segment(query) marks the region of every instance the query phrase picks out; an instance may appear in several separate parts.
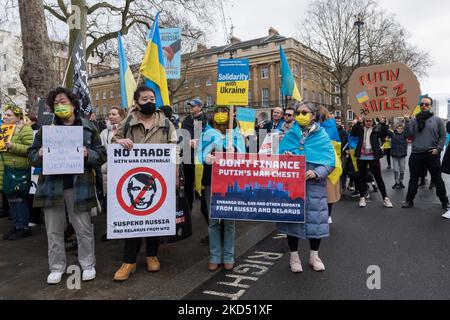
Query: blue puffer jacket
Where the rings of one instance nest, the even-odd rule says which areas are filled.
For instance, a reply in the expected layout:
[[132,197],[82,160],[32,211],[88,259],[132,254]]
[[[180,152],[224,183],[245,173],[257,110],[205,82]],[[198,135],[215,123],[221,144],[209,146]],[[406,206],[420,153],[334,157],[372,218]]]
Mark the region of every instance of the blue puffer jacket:
[[327,192],[327,178],[333,169],[332,167],[318,165],[307,163],[306,170],[314,170],[318,176],[318,180],[308,180],[306,183],[305,220],[305,224],[281,223],[277,224],[279,231],[288,235],[297,237],[301,239],[305,239],[309,238],[318,239],[324,238],[329,236]]

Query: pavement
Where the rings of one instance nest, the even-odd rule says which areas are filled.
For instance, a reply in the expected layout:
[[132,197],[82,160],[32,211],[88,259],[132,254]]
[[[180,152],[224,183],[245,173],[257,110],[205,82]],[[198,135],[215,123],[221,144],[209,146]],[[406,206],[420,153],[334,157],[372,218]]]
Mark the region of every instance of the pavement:
[[[300,253],[304,270],[302,274],[290,273],[288,250],[285,237],[277,233],[274,223],[238,222],[236,237],[236,268],[230,272],[220,270],[212,273],[207,270],[208,246],[199,241],[207,235],[207,228],[199,209],[199,203],[195,204],[193,215],[193,236],[177,243],[160,245],[161,272],[148,274],[145,267],[145,255],[142,249],[138,259],[138,271],[125,283],[117,283],[112,280],[115,272],[121,263],[123,244],[120,240],[101,242],[101,237],[105,230],[105,215],[94,218],[96,235],[97,278],[91,282],[82,282],[80,290],[70,290],[66,284],[67,274],[60,285],[50,286],[45,283],[48,274],[47,253],[47,243],[44,226],[34,227],[32,237],[18,241],[0,241],[0,300],[19,299],[68,300],[77,299],[166,300],[213,300],[217,299],[264,300],[275,300],[382,299],[450,299],[450,221],[440,218],[443,211],[433,191],[421,187],[412,209],[402,209],[401,205],[407,190],[392,191],[393,172],[385,168],[386,159],[382,159],[383,175],[388,192],[394,204],[394,209],[383,208],[380,193],[371,193],[371,198],[366,208],[358,208],[358,199],[346,197],[333,207],[333,223],[331,227],[331,237],[323,241],[319,253],[327,268],[322,274],[312,271],[307,264],[309,249],[307,242],[300,242]],[[3,217],[0,221],[0,236],[11,228],[11,221]],[[77,264],[77,255],[73,251],[67,253],[68,265]],[[367,283],[378,283],[381,288],[370,290]],[[374,272],[380,277],[374,282],[371,277]],[[443,175],[444,179],[449,187],[450,177]]]

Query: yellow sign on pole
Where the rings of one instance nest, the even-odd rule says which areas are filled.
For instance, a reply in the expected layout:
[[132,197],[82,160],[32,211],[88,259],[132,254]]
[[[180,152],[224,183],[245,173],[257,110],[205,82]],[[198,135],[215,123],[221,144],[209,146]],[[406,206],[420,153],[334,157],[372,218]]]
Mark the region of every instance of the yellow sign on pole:
[[217,105],[222,106],[248,106],[249,84],[249,59],[222,59],[218,61],[217,97]]
[[15,129],[15,125],[10,125],[4,124],[1,126],[0,133],[0,152],[4,152],[7,151],[6,144],[6,143],[11,142],[12,137]]

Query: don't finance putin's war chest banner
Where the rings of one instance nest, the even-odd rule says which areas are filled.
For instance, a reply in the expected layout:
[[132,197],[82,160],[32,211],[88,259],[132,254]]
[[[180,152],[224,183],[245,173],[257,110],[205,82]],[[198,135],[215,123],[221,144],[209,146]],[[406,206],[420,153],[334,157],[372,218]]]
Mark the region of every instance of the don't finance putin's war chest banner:
[[251,154],[239,155],[228,155],[224,158],[220,153],[216,158],[212,170],[212,179],[211,218],[216,219],[281,222],[304,223],[305,219],[305,174],[306,164],[304,156],[292,156],[288,155],[278,156],[272,156]]
[[147,237],[175,235],[176,231],[176,146],[168,144],[135,144],[131,151],[125,149],[118,144],[108,145],[108,192],[107,233],[108,239]]

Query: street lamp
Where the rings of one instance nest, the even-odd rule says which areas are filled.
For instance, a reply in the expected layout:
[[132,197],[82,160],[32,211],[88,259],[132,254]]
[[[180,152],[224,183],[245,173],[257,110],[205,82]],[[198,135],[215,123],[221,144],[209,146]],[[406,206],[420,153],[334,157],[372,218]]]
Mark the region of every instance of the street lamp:
[[355,28],[356,26],[358,30],[358,67],[362,66],[361,65],[361,28],[364,24],[364,23],[360,14],[356,17],[357,19],[357,20],[354,24]]

